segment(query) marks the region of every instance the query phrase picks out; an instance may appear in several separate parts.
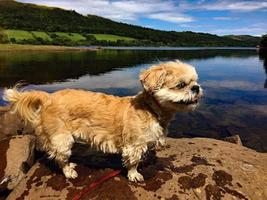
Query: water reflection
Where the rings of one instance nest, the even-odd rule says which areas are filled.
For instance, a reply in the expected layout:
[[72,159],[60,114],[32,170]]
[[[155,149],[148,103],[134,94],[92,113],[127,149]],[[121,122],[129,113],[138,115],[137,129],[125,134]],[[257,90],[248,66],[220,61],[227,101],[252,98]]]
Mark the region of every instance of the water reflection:
[[75,52],[60,52],[56,53],[24,52],[0,53],[0,87],[13,85],[19,81],[23,80],[28,83],[36,84],[47,83],[51,83],[55,81],[63,81],[69,79],[76,79],[85,75],[99,75],[113,70],[119,68],[124,68],[133,67],[139,64],[148,63],[159,60],[175,59],[179,58],[184,60],[213,58],[218,56],[229,57],[247,57],[253,55],[253,51],[249,50],[235,51],[215,50],[197,51],[199,50],[185,51],[149,51],[127,50],[103,50],[105,51]]
[[262,62],[259,58],[255,50],[189,50],[169,51],[113,50],[103,50],[105,51],[81,52],[39,53],[0,53],[0,96],[1,94],[1,88],[13,85],[20,80],[24,80],[30,84],[26,88],[31,88],[45,90],[50,92],[65,88],[81,88],[89,90],[99,91],[122,96],[136,94],[141,89],[138,77],[140,70],[160,61],[179,59],[183,60],[195,66],[199,74],[200,81],[205,91],[205,98],[197,112],[191,113],[178,113],[175,120],[171,125],[169,132],[171,137],[204,137],[221,138],[235,134],[239,134],[244,144],[259,151],[267,152],[267,136],[266,132],[267,126],[267,96],[266,91],[263,87],[264,81],[266,86],[266,57],[261,55],[265,68],[265,73],[262,67]]
[[263,59],[263,66],[265,70],[266,75],[266,79],[264,84],[264,88],[267,88],[267,49],[260,49],[259,52],[259,57],[262,61]]

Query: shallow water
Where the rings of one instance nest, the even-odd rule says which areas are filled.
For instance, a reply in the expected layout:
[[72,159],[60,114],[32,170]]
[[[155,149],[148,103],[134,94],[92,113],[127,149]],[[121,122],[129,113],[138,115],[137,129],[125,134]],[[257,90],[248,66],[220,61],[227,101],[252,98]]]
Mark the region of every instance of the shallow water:
[[[257,53],[255,49],[200,49],[185,48],[181,49],[161,50],[152,49],[139,50],[129,49],[107,49],[99,51],[63,52],[0,52],[0,96],[4,87],[9,87],[22,80],[28,84],[25,88],[38,89],[50,92],[65,88],[82,88],[88,90],[99,91],[122,96],[136,94],[141,88],[138,78],[139,71],[148,67],[152,64],[156,64],[160,61],[165,61],[179,59],[195,66],[198,72],[200,81],[205,91],[205,96],[198,110],[192,113],[181,113],[177,114],[176,119],[171,125],[169,132],[170,137],[205,137],[222,138],[235,134],[239,134],[242,140],[244,145],[263,152],[267,152],[267,97],[266,68]],[[6,104],[0,99],[0,105]]]

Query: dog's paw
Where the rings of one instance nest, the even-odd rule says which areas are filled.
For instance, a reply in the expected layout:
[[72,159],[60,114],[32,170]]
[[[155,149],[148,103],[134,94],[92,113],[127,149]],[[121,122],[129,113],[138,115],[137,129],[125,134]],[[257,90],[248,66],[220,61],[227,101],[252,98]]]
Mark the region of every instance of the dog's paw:
[[128,173],[128,179],[133,182],[140,182],[144,181],[144,179],[142,175],[136,171],[134,172]]
[[78,175],[76,171],[75,172],[75,167],[78,166],[74,163],[69,163],[68,165],[64,166],[63,171],[64,174],[66,178],[70,179],[74,179],[78,177]]

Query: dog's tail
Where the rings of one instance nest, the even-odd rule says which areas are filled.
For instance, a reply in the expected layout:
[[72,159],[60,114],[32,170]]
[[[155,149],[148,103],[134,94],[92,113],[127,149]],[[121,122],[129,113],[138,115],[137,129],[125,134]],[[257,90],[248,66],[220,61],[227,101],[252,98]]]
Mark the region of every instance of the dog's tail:
[[20,92],[15,88],[11,88],[13,89],[5,89],[4,92],[3,99],[11,103],[11,107],[13,111],[19,114],[24,120],[29,122],[33,124],[33,125],[39,122],[40,118],[40,112],[44,103],[48,100],[49,96],[49,94],[45,92],[38,91]]

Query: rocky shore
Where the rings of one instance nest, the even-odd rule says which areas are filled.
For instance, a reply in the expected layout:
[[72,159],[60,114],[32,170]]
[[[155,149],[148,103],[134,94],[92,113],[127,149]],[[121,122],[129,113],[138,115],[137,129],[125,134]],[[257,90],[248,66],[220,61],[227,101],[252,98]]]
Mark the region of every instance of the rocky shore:
[[[122,169],[122,173],[115,177],[103,183],[93,190],[85,195],[84,199],[118,199],[122,200],[141,199],[164,199],[168,200],[183,199],[205,199],[209,200],[226,199],[243,199],[262,200],[267,199],[267,153],[260,153],[242,146],[238,138],[233,138],[226,141],[205,138],[181,139],[174,139],[168,138],[166,147],[153,151],[145,158],[143,163],[140,167],[140,171],[144,176],[146,180],[142,183],[132,183],[127,180],[118,155],[107,155],[95,152],[83,145],[77,144],[73,150],[74,154],[72,160],[78,163],[77,170],[79,177],[73,180],[66,180],[62,173],[52,161],[47,159],[43,153],[39,153],[34,150],[34,139],[31,128],[26,126],[18,116],[11,114],[7,107],[0,107],[0,199],[7,199],[11,200],[18,199],[71,199],[88,185],[114,169]],[[240,145],[229,143],[230,142],[238,142]]]

